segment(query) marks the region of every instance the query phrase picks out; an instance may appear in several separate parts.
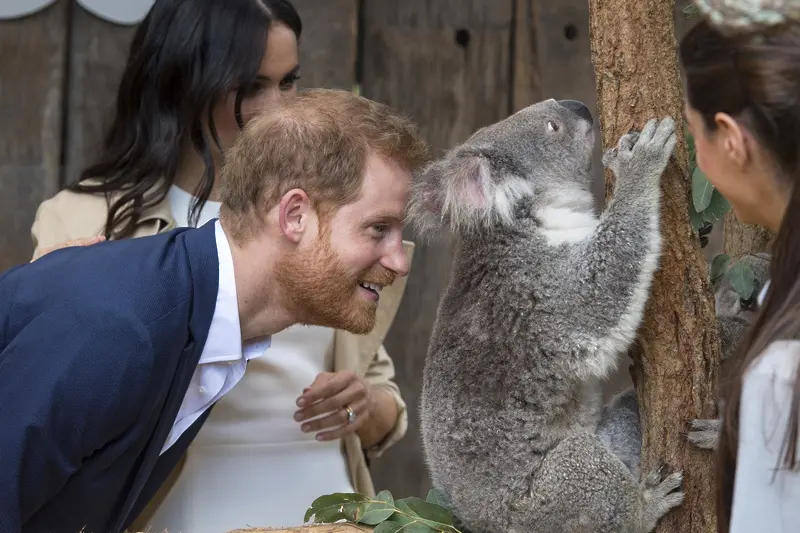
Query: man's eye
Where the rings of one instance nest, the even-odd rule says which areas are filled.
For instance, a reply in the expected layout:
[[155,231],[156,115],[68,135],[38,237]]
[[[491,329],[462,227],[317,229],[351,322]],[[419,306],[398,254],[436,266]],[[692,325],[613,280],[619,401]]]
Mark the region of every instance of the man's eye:
[[382,235],[387,231],[388,227],[386,224],[376,224],[371,226],[372,231],[378,235]]

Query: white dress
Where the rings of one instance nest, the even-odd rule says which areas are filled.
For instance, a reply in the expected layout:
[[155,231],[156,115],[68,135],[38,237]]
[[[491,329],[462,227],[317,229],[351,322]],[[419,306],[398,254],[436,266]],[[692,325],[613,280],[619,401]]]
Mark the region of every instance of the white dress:
[[[317,442],[312,434],[304,434],[293,417],[296,410],[295,400],[320,372],[331,369],[334,331],[328,327],[292,326],[272,337],[271,345],[262,357],[250,361],[243,379],[216,404],[197,437],[188,449],[181,474],[147,524],[147,531],[177,533],[223,533],[232,529],[252,527],[288,527],[302,524],[304,513],[315,498],[323,494],[352,491],[341,441]],[[186,216],[190,194],[173,186],[169,194],[170,204],[178,225],[187,225]],[[219,203],[210,202],[205,205],[199,225],[218,215]]]

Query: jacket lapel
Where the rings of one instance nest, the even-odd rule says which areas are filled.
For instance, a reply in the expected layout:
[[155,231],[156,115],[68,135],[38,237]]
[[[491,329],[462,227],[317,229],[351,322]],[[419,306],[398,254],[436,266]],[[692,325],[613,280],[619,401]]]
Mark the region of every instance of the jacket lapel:
[[133,481],[124,506],[112,531],[122,531],[129,520],[131,512],[137,502],[161,455],[161,450],[171,430],[204,347],[215,308],[219,281],[218,260],[215,237],[214,219],[198,229],[184,231],[182,235],[189,260],[189,268],[192,281],[192,303],[188,326],[189,332],[189,339],[178,360],[173,377],[168,388],[164,393],[166,397],[152,437],[148,443],[142,463]]

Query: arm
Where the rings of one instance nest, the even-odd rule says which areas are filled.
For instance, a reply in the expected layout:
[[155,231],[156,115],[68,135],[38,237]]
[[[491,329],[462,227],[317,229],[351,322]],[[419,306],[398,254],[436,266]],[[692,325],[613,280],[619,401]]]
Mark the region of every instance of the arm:
[[773,344],[745,375],[741,399],[738,452],[730,533],[741,533],[757,531],[768,531],[772,533],[795,531],[800,520],[800,509],[797,504],[800,499],[800,472],[787,470],[783,465],[782,443],[787,429],[795,372],[800,362],[800,342],[784,342]]
[[148,353],[152,352],[145,327],[108,309],[85,312],[86,307],[72,303],[47,309],[10,338],[0,354],[0,455],[0,532],[18,532],[29,518],[59,492],[85,459],[125,431],[138,415],[142,399],[147,390],[150,371]]
[[368,368],[364,379],[373,390],[375,405],[370,423],[358,433],[363,447],[371,458],[380,457],[386,450],[405,436],[408,425],[407,407],[401,395],[399,388],[393,380],[395,374],[393,362],[382,344],[375,358]]
[[[568,317],[569,325],[553,330],[558,336],[555,346],[563,346],[563,331],[571,332],[572,344],[582,353],[588,348],[595,360],[588,365],[582,360],[575,373],[589,372],[603,377],[611,367],[610,359],[627,349],[634,340],[649,294],[650,285],[660,257],[660,180],[675,146],[676,140],[673,121],[667,117],[657,125],[655,120],[649,121],[640,134],[629,134],[621,138],[618,146],[606,152],[602,162],[613,171],[616,178],[615,193],[592,235],[569,252],[567,272],[571,274],[552,299],[554,305],[569,305],[557,311],[559,316]],[[577,323],[583,326],[577,329],[571,326]]]

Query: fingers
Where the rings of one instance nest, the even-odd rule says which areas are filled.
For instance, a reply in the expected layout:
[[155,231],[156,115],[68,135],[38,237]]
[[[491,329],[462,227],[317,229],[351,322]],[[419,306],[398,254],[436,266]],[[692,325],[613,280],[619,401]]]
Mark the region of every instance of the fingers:
[[[343,389],[330,396],[317,401],[300,410],[295,413],[295,420],[300,421],[307,420],[329,412],[339,410],[344,406],[360,400],[366,397],[367,391],[366,386],[361,380],[354,377],[350,382],[346,382]],[[330,383],[326,383],[322,388],[325,389],[329,387]],[[332,379],[331,383],[336,383]]]
[[354,372],[348,371],[344,371],[334,373],[324,372],[318,375],[314,382],[310,387],[304,390],[302,395],[298,398],[297,403],[298,407],[304,407],[324,399],[335,395],[343,390],[353,381],[358,379]]
[[348,415],[344,407],[340,408],[326,416],[307,422],[301,426],[301,430],[307,433],[323,430],[329,431],[322,431],[316,435],[316,439],[322,441],[332,440],[341,438],[346,435],[357,431],[362,428],[369,418],[369,412],[366,399],[362,399],[354,402],[349,405],[355,414],[355,419],[352,423],[348,423]]

